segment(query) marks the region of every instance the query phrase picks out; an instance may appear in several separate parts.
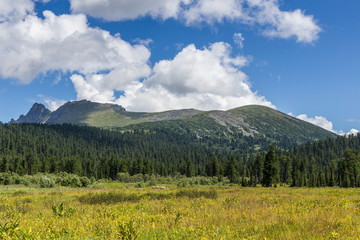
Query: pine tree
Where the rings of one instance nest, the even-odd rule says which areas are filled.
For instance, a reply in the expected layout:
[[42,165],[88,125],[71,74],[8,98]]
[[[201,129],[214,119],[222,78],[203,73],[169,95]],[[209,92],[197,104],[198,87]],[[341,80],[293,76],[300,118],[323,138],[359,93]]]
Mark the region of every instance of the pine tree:
[[264,162],[263,179],[263,183],[262,181],[263,186],[268,187],[269,187],[279,182],[279,162],[278,157],[276,151],[276,147],[274,146],[270,146],[268,151],[266,155],[265,156]]
[[229,179],[231,183],[237,183],[239,180],[239,176],[237,164],[234,156],[231,156],[229,161],[228,162],[226,169],[226,175]]

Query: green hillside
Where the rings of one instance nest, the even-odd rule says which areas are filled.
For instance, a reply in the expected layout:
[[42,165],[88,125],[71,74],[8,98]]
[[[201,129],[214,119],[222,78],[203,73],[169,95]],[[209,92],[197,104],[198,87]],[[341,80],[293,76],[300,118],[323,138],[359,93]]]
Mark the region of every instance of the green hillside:
[[250,127],[251,125],[250,131],[256,132],[274,140],[277,140],[283,137],[285,137],[291,142],[298,144],[305,142],[309,142],[336,136],[335,134],[317,126],[307,122],[267,107],[255,105],[251,105],[230,110],[229,112],[236,116],[238,118],[242,118]]
[[104,128],[121,127],[133,124],[148,122],[160,121],[181,118],[193,115],[199,113],[200,111],[192,109],[178,110],[155,113],[128,112],[121,106],[113,104],[102,104],[84,100],[80,101],[76,101],[68,102],[52,113],[50,117],[45,123],[54,124],[69,123],[79,125],[84,125]]
[[[240,149],[244,152],[249,152],[265,150],[269,144],[275,144],[280,147],[284,148],[288,148],[294,145],[337,136],[335,134],[309,123],[295,118],[270,108],[262,106],[252,105],[241,107],[226,111],[200,111],[193,109],[189,109],[177,110],[153,113],[137,112],[129,112],[119,105],[111,104],[101,104],[84,100],[68,102],[55,111],[46,116],[46,119],[37,115],[37,109],[46,110],[45,106],[39,107],[33,107],[27,115],[21,117],[17,122],[26,122],[26,119],[39,119],[39,123],[56,124],[70,123],[70,124],[91,126],[122,131],[145,130],[152,132],[160,132],[164,129],[182,136],[190,136],[203,144],[215,148],[221,148]],[[38,114],[42,114],[39,110]]]
[[235,149],[240,149],[244,152],[252,152],[266,150],[268,145],[274,144],[282,148],[288,148],[295,145],[335,137],[337,135],[317,126],[264,106],[251,105],[234,109],[227,111],[215,111],[203,112],[184,118],[165,121],[151,122],[147,122],[125,126],[120,130],[147,130],[151,132],[163,131],[164,129],[184,135],[192,136],[207,146]]

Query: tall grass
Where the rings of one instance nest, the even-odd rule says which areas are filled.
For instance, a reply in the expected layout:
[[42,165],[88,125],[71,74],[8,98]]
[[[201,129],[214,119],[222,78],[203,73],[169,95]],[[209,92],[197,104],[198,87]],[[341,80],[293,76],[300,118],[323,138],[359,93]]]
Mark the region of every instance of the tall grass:
[[207,190],[185,189],[187,190],[182,190],[175,192],[162,193],[154,192],[149,192],[140,194],[134,193],[127,193],[119,191],[114,191],[98,193],[89,193],[78,197],[79,201],[84,204],[114,204],[128,202],[138,202],[142,199],[157,200],[161,200],[173,198],[180,198],[184,197],[191,198],[199,198],[203,197],[205,198],[216,199],[218,196],[217,191],[213,189],[211,190]]
[[320,188],[315,189],[307,188],[287,188],[283,187],[273,188],[209,187],[154,190],[149,188],[141,189],[114,190],[69,188],[58,190],[45,189],[37,187],[19,191],[16,189],[9,191],[8,187],[0,187],[0,239],[32,239],[36,240],[59,239],[360,239],[360,189]]

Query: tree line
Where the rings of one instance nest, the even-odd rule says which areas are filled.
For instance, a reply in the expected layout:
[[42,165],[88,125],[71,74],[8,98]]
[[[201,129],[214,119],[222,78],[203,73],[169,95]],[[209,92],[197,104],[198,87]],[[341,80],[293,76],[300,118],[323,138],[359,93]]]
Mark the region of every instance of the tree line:
[[288,149],[271,146],[264,152],[247,152],[242,149],[234,149],[230,144],[213,146],[199,141],[193,136],[168,130],[153,132],[137,129],[132,131],[106,130],[90,127],[67,125],[7,124],[0,124],[0,172],[12,172],[21,175],[32,175],[40,172],[45,173],[55,173],[65,172],[89,177],[115,179],[119,172],[127,173],[131,175],[142,174],[168,176],[180,174],[190,177],[196,176],[227,177],[231,182],[245,186],[255,186],[260,184],[264,186],[284,185],[316,187],[329,186],[360,187],[360,136],[339,137],[305,144]]

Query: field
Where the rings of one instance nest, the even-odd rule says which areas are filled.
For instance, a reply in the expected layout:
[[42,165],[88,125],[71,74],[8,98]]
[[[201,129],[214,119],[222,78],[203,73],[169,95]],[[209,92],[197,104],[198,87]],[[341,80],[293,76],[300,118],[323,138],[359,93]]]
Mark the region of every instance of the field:
[[0,187],[0,239],[355,239],[360,238],[360,189],[322,188],[289,188],[285,187],[271,188],[209,187],[185,188],[170,187],[170,189],[133,188],[125,189],[113,184],[111,189],[107,188],[96,189],[92,188],[81,189],[61,188],[46,189],[26,187],[4,186]]

